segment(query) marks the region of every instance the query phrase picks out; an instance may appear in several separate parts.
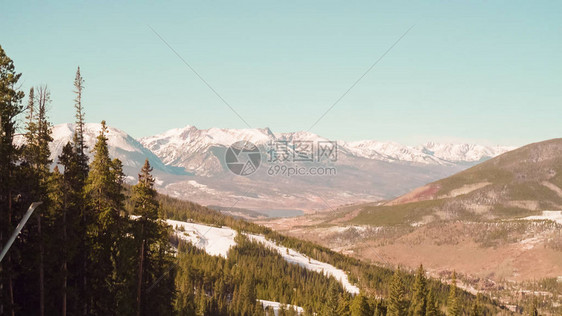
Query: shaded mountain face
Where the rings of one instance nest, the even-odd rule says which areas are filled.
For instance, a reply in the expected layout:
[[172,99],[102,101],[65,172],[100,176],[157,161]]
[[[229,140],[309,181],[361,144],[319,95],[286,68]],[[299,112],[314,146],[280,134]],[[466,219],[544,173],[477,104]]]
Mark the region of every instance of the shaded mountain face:
[[[416,148],[388,142],[364,141],[347,143],[342,141],[335,142],[337,159],[328,159],[321,161],[274,161],[271,151],[272,146],[284,144],[288,157],[294,157],[299,151],[294,144],[305,143],[314,145],[315,157],[319,156],[318,149],[319,144],[330,140],[309,132],[283,133],[274,133],[269,129],[224,129],[214,128],[202,130],[192,126],[182,128],[173,129],[161,134],[137,140],[121,130],[110,127],[108,136],[111,157],[122,159],[128,182],[134,183],[145,158],[149,159],[155,170],[156,184],[160,191],[179,198],[188,199],[207,205],[220,205],[224,207],[243,207],[258,210],[298,209],[305,210],[328,210],[343,204],[392,198],[424,184],[450,175],[511,149],[507,147],[490,147],[478,145],[440,144],[430,143]],[[238,141],[248,141],[260,148],[261,162],[255,173],[248,176],[239,176],[230,171],[225,161],[225,155],[229,146]],[[71,140],[74,132],[74,124],[61,124],[53,127],[54,142],[50,145],[54,162],[65,144]],[[281,172],[275,173],[273,168],[305,168],[305,172],[312,168],[329,168],[330,174],[318,175],[290,175]],[[89,148],[93,148],[101,126],[90,122],[86,127],[86,141]]]

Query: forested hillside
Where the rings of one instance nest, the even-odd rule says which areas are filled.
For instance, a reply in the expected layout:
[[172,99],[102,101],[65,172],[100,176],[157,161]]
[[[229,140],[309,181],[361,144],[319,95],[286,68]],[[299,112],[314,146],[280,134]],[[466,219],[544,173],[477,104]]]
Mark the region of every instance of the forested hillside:
[[[488,297],[477,297],[457,288],[455,283],[446,285],[426,277],[422,267],[414,274],[400,269],[393,271],[356,260],[309,242],[287,237],[261,226],[229,217],[193,203],[178,200],[156,194],[148,160],[139,172],[137,185],[125,187],[122,162],[109,156],[106,125],[103,121],[94,148],[85,147],[83,136],[84,114],[82,99],[84,84],[79,67],[74,80],[76,121],[77,128],[73,140],[65,145],[57,165],[52,169],[48,144],[51,140],[47,109],[52,105],[47,85],[30,90],[24,106],[25,94],[17,90],[19,77],[12,62],[0,47],[0,244],[4,246],[32,202],[43,201],[3,259],[0,268],[0,314],[13,315],[134,315],[257,315],[265,313],[256,299],[270,300],[303,307],[307,314],[328,315],[463,315],[497,314],[500,310]],[[164,222],[164,218],[205,223],[258,234],[319,261],[326,262],[349,273],[350,281],[360,286],[361,294],[353,296],[344,291],[338,280],[287,262],[277,253],[238,234],[237,245],[230,250],[227,258],[211,256],[192,246],[178,241]],[[14,136],[20,132],[25,134],[25,145],[14,146]],[[93,151],[93,159],[89,161],[86,151]]]

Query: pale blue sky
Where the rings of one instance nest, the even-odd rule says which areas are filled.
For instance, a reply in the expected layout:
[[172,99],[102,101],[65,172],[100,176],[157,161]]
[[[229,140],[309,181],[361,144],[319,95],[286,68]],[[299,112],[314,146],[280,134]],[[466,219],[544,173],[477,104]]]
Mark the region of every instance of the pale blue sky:
[[416,27],[311,131],[333,139],[355,140],[364,139],[392,140],[407,144],[417,144],[427,141],[467,141],[515,145],[562,136],[562,1],[290,1],[188,1],[166,2],[82,1],[3,1],[0,7],[0,43],[23,75],[23,88],[27,90],[32,85],[46,83],[51,87],[53,103],[50,118],[56,123],[73,121],[72,84],[76,68],[80,64],[85,81],[84,102],[88,121],[107,120],[110,125],[123,129],[135,137],[147,136],[182,126],[242,128],[246,126],[149,30],[148,24],[158,31],[240,114],[253,127],[268,127],[277,132],[305,130],[382,54],[411,26]]

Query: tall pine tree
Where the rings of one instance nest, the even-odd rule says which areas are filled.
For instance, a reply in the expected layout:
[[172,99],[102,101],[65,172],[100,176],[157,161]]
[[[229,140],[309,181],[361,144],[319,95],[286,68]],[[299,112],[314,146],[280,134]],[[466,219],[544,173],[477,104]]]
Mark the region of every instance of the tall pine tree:
[[426,312],[426,316],[436,316],[440,315],[439,311],[439,307],[437,302],[435,296],[433,289],[431,288],[428,293],[427,297]]
[[87,172],[82,163],[75,146],[69,142],[63,148],[58,158],[59,164],[65,168],[62,174],[62,190],[56,191],[52,194],[58,194],[61,201],[60,210],[61,216],[58,223],[59,231],[63,233],[58,237],[65,246],[60,255],[62,262],[63,278],[61,302],[61,314],[66,316],[66,313],[74,315],[86,313],[87,292],[86,267],[90,244],[86,234],[86,223],[90,222],[86,206],[86,202],[84,194],[85,176]]
[[453,272],[451,285],[450,286],[449,296],[448,298],[447,315],[450,316],[458,316],[462,313],[461,312],[458,295],[457,293],[456,276],[456,272]]
[[85,144],[84,134],[85,130],[85,117],[84,110],[82,104],[82,94],[84,87],[84,80],[80,72],[80,67],[78,67],[74,81],[75,105],[76,114],[75,115],[76,121],[74,137],[74,144],[76,147],[76,151],[79,155],[79,159],[81,163],[87,165],[88,159],[86,153],[87,146]]
[[408,303],[406,299],[406,291],[404,283],[402,278],[400,269],[397,269],[394,274],[390,286],[390,293],[388,305],[387,315],[392,316],[403,316],[407,315],[408,307]]
[[339,296],[339,291],[337,285],[334,283],[332,283],[329,288],[327,294],[326,303],[324,307],[324,315],[338,315],[337,310],[338,310]]
[[164,268],[171,263],[172,257],[169,245],[167,227],[163,221],[159,220],[159,204],[156,199],[157,192],[154,188],[154,179],[151,173],[152,169],[147,158],[138,176],[138,183],[132,188],[133,214],[139,217],[133,222],[135,245],[138,255],[134,257],[136,264],[136,305],[137,315],[146,314],[169,314],[172,308],[173,290],[166,286],[166,281],[153,288],[149,294],[146,293],[147,288],[155,282],[157,278],[164,274]]
[[410,306],[410,314],[414,316],[426,316],[427,298],[427,280],[425,276],[425,272],[422,265],[420,265],[416,273],[413,287],[413,291],[412,298]]
[[[72,164],[72,169],[69,174],[73,178],[65,177],[65,179],[71,180],[73,190],[80,195],[75,197],[77,202],[73,205],[75,210],[70,212],[73,215],[78,215],[80,221],[78,227],[71,227],[70,230],[76,232],[76,236],[80,242],[76,258],[81,262],[81,266],[77,267],[77,278],[79,287],[78,300],[81,301],[81,313],[84,315],[88,314],[90,301],[87,297],[91,297],[88,282],[88,254],[90,246],[86,228],[92,219],[91,211],[88,207],[84,194],[86,181],[89,172],[88,157],[86,153],[87,148],[84,137],[85,129],[85,117],[82,99],[82,95],[84,87],[84,80],[80,72],[80,67],[78,67],[75,77],[74,83],[75,103],[75,126],[74,135],[72,143],[73,147],[73,153],[68,152],[68,163]],[[65,175],[67,174],[65,167]]]
[[[21,102],[25,94],[21,91],[17,90],[17,84],[21,76],[15,71],[15,67],[12,60],[8,57],[0,45],[0,244],[3,246],[8,239],[14,228],[21,214],[15,214],[15,210],[21,207],[15,199],[17,195],[16,184],[17,179],[16,172],[16,163],[18,159],[18,152],[13,141],[16,128],[16,122],[15,117],[23,111],[23,107]],[[14,267],[13,256],[10,251],[0,265],[0,311],[8,315],[14,315],[16,307],[14,300],[14,282],[13,278],[15,274]]]
[[351,316],[368,316],[372,315],[371,310],[370,312],[369,306],[366,299],[363,295],[359,294],[355,296],[351,305]]
[[122,264],[119,249],[121,238],[123,234],[122,228],[123,220],[121,216],[124,201],[123,190],[123,176],[119,160],[112,161],[109,156],[108,142],[107,136],[108,130],[104,120],[102,121],[100,132],[93,150],[94,154],[87,180],[85,190],[93,219],[88,228],[88,237],[90,238],[91,248],[89,259],[89,266],[87,270],[89,278],[91,313],[95,314],[114,315],[118,309],[118,299],[122,294],[120,268]]

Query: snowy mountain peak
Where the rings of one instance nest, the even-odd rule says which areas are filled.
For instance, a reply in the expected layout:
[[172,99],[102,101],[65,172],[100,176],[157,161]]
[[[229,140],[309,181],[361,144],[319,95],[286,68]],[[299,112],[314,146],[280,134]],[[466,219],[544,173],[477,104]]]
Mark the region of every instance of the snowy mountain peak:
[[[465,169],[485,159],[496,156],[510,149],[509,147],[468,144],[443,144],[432,142],[419,146],[407,146],[394,142],[366,140],[351,142],[337,141],[337,179],[322,177],[299,177],[288,180],[269,176],[264,172],[256,173],[252,183],[256,193],[255,197],[245,197],[237,204],[252,208],[280,208],[292,207],[310,209],[324,208],[325,204],[316,198],[316,192],[324,192],[336,205],[357,201],[368,201],[400,195],[413,188]],[[294,142],[298,140],[316,142],[329,140],[316,134],[304,131],[292,133],[274,133],[268,128],[242,129],[231,129],[219,128],[199,129],[194,126],[188,125],[184,127],[169,130],[161,134],[136,140],[125,132],[113,127],[108,127],[107,138],[111,157],[121,159],[128,182],[134,183],[146,157],[154,168],[158,189],[174,196],[193,199],[200,203],[217,205],[230,204],[237,195],[245,196],[238,181],[242,180],[231,175],[224,162],[226,148],[236,142],[243,140],[251,141],[260,147],[276,141]],[[73,139],[75,124],[59,124],[52,128],[51,158],[56,161],[64,145]],[[88,123],[85,127],[85,138],[90,158],[102,124]],[[24,143],[21,135],[15,142]],[[269,163],[264,156],[263,165]]]
[[372,140],[364,140],[362,141],[351,142],[347,144],[347,148],[356,156],[371,159],[375,159],[387,161],[402,161],[427,164],[446,164],[448,163],[417,148],[405,146],[395,142],[383,142]]
[[419,150],[440,159],[452,162],[477,162],[497,156],[505,152],[515,149],[515,147],[505,146],[488,146],[476,144],[471,144],[463,143],[465,144],[442,143],[429,142],[424,145],[416,147]]
[[[198,129],[193,126],[188,126],[181,129],[173,129],[158,135],[142,138],[140,142],[162,159],[164,163],[186,168],[193,171],[207,169],[204,165],[212,148],[225,148],[238,141],[249,141],[257,145],[266,145],[276,141],[311,141],[316,142],[329,140],[316,134],[305,131],[289,133],[273,133],[269,128],[237,129],[212,128],[208,129]],[[391,162],[401,162],[430,165],[448,165],[467,162],[472,163],[494,157],[513,148],[498,146],[488,146],[469,144],[442,144],[431,142],[421,146],[407,146],[394,142],[385,142],[373,140],[349,142],[338,141],[338,152],[348,156]],[[211,166],[217,167],[221,164],[216,161]],[[205,170],[204,174],[209,174],[209,170]]]
[[[152,166],[157,170],[169,173],[177,173],[176,168],[167,166],[154,154],[135,139],[123,131],[109,126],[106,136],[108,140],[108,145],[111,157],[120,159],[123,163],[126,175],[136,175],[144,163],[145,159],[148,158]],[[75,129],[75,124],[71,123],[66,123],[53,126],[52,131],[53,142],[50,143],[51,158],[56,164],[63,147],[69,142],[73,140]],[[91,160],[93,156],[92,151],[96,142],[101,129],[101,123],[86,123],[84,127],[84,139],[88,148],[87,153]],[[15,139],[16,144],[21,145],[24,143],[24,137],[20,136]],[[134,176],[129,176],[128,181],[134,181]]]

